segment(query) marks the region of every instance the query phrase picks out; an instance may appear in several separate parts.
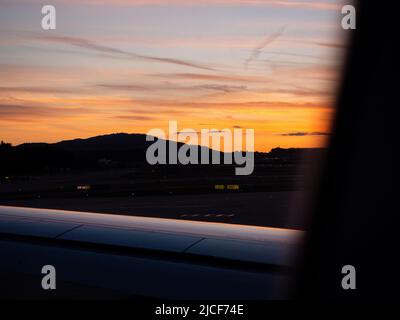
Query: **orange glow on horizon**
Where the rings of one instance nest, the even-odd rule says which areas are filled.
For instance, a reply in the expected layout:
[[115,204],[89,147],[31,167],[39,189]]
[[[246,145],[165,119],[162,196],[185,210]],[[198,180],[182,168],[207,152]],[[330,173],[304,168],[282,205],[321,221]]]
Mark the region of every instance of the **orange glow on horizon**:
[[[11,2],[4,5],[4,12],[15,18],[3,32],[0,41],[0,139],[15,145],[27,142],[51,142],[120,132],[145,134],[154,127],[168,131],[168,121],[177,121],[180,129],[255,129],[255,150],[264,152],[276,147],[323,147],[330,130],[336,86],[345,45],[335,11],[338,4],[321,1],[300,1],[289,5],[279,1],[258,2],[244,0],[230,1],[192,1],[174,0],[168,7],[163,0],[118,1],[100,1],[69,2],[62,24],[53,32],[44,32],[30,12],[37,9],[30,1],[24,1],[25,16],[15,14],[20,8]],[[68,2],[59,0],[60,8]],[[92,13],[95,3],[96,14]],[[109,24],[104,26],[106,17]]]

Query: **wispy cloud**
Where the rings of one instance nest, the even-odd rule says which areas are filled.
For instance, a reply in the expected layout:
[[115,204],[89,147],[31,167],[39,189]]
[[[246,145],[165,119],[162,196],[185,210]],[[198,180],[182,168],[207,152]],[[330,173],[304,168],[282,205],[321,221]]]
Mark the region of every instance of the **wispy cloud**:
[[312,42],[316,45],[326,47],[339,49],[343,49],[347,48],[347,45],[343,43],[328,42],[314,41],[316,42]]
[[312,102],[300,103],[302,102],[272,101],[252,101],[230,102],[212,102],[182,101],[162,99],[135,99],[130,101],[136,105],[143,106],[153,106],[159,108],[183,108],[187,111],[190,109],[197,109],[201,111],[208,108],[220,111],[225,110],[250,110],[263,109],[267,110],[271,108],[282,108],[296,110],[294,109],[306,108],[331,109],[331,106],[327,104],[316,103]]
[[332,88],[327,89],[319,88],[312,89],[300,88],[301,87],[297,88],[287,87],[289,88],[282,88],[268,89],[256,90],[256,92],[268,93],[273,94],[280,94],[291,95],[301,97],[314,97],[316,96],[321,97],[332,97],[335,93],[334,89]]
[[77,47],[96,52],[100,53],[109,54],[119,57],[135,59],[148,61],[153,62],[165,63],[170,64],[183,66],[190,67],[198,69],[207,70],[216,70],[211,67],[206,65],[185,60],[165,57],[161,57],[146,55],[139,54],[127,51],[117,48],[96,43],[96,42],[83,38],[67,36],[63,35],[46,35],[37,33],[29,32],[23,32],[25,33],[20,33],[20,35],[42,41],[66,44]]
[[104,83],[102,84],[96,84],[95,87],[99,87],[109,89],[123,91],[142,91],[146,92],[159,91],[174,91],[178,92],[187,91],[192,91],[197,92],[200,90],[211,91],[215,91],[219,92],[228,93],[247,90],[247,86],[239,85],[213,84],[208,84],[189,86],[182,86],[171,83],[154,84],[150,85],[140,84],[110,84]]
[[50,94],[75,94],[81,91],[84,91],[79,88],[73,88],[45,87],[34,87],[16,86],[14,87],[0,87],[0,92],[7,93],[29,93]]
[[246,69],[250,63],[254,60],[257,59],[263,49],[274,41],[280,36],[281,36],[284,31],[286,27],[286,25],[285,25],[276,32],[270,35],[266,38],[254,48],[251,54],[247,60],[246,59],[245,63]]
[[292,40],[293,42],[297,42],[306,44],[314,46],[327,47],[327,48],[340,49],[345,49],[347,48],[347,44],[344,42],[339,43],[339,42],[326,41],[320,40],[308,40],[302,39],[304,40]]
[[215,81],[236,82],[245,82],[264,83],[266,82],[265,78],[254,76],[230,75],[213,74],[209,73],[210,74],[202,73],[161,73],[159,74],[153,74],[149,76],[151,76],[160,78],[171,79],[171,78],[187,80],[204,80]]
[[326,132],[292,132],[290,133],[286,133],[280,134],[280,136],[293,137],[311,136],[329,136],[330,134]]
[[[198,131],[202,128],[254,128],[257,132],[257,146],[259,150],[277,146],[302,146],[319,145],[334,111],[332,96],[340,69],[342,33],[333,31],[338,29],[339,0],[54,0],[59,20],[56,31],[40,31],[40,14],[41,0],[0,0],[4,7],[4,15],[13,17],[1,31],[0,86],[0,135],[11,142],[35,139],[45,141],[75,137],[81,131],[91,135],[121,130],[145,133],[152,127],[163,127],[171,119],[176,119],[182,127],[193,128]],[[35,7],[39,9],[36,17],[30,13]]]
[[42,106],[38,107],[37,105],[32,106],[16,104],[8,104],[0,103],[0,120],[17,121],[31,121],[35,119],[42,119],[51,117],[68,116],[72,116],[82,114],[86,114],[94,111],[83,108],[68,108],[50,107]]
[[133,115],[118,115],[120,116],[115,116],[114,118],[123,120],[127,120],[144,121],[151,121],[157,119],[154,117],[149,116]]
[[[227,132],[227,129],[220,130],[214,129],[201,129],[205,132],[209,134],[218,134],[222,133]],[[202,133],[202,131],[200,130],[197,131],[195,130],[191,131],[179,131],[175,133],[178,134],[185,134],[187,135],[194,134],[198,135]]]

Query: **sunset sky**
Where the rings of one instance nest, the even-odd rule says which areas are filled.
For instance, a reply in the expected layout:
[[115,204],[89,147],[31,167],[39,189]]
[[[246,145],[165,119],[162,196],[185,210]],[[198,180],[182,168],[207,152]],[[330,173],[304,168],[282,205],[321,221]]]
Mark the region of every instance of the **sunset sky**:
[[[196,0],[84,0],[16,1],[0,0],[0,139],[15,144],[26,142],[51,142],[117,132],[144,133],[153,128],[167,129],[169,120],[176,120],[180,129],[191,128],[196,129],[250,128],[255,130],[255,150],[268,151],[274,147],[317,147],[324,144],[333,112],[334,95],[342,64],[345,45],[345,32],[340,30],[341,2],[332,0],[307,1],[303,0]],[[57,12],[57,30],[41,30],[41,7],[45,4],[55,5]]]

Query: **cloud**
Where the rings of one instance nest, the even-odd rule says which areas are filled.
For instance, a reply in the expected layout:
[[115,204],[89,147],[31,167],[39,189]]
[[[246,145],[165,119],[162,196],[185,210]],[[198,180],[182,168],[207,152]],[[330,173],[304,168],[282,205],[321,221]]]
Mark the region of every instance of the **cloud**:
[[108,89],[126,91],[147,91],[156,90],[157,88],[153,86],[140,85],[136,84],[113,84],[101,83],[99,84],[95,84],[94,87],[96,87]]
[[266,46],[270,44],[274,41],[279,37],[281,36],[284,31],[286,27],[286,25],[284,26],[276,32],[270,35],[265,39],[258,45],[254,48],[250,56],[245,62],[245,63],[246,69],[250,63],[254,60],[257,59],[261,52]]
[[242,91],[247,90],[247,87],[242,85],[242,86],[221,85],[216,84],[207,84],[203,85],[197,87],[200,89],[202,89],[218,91],[226,93],[229,93],[238,91]]
[[75,94],[83,90],[76,88],[67,88],[45,87],[29,87],[21,86],[19,87],[0,87],[0,92],[4,92],[23,93],[30,93],[59,94],[59,93],[63,94],[67,93],[68,94]]
[[339,49],[343,49],[347,48],[347,45],[344,43],[325,42],[323,42],[315,41],[317,42],[313,42],[313,44],[320,46],[331,48]]
[[[287,82],[291,81],[298,84],[296,87],[304,86],[310,80],[322,80],[332,82],[333,80],[334,84],[330,84],[331,90],[335,90],[335,85],[338,81],[338,76],[340,76],[339,67],[334,65],[306,65],[302,66],[300,65],[294,68],[282,66],[276,70],[277,76]],[[322,85],[319,90],[324,90]],[[277,79],[275,76],[275,81]]]
[[295,87],[296,88],[281,89],[279,88],[275,89],[271,89],[259,90],[256,92],[269,93],[276,94],[276,93],[301,97],[316,97],[314,96],[323,97],[332,97],[335,93],[334,89],[333,88],[325,89],[322,88],[312,89],[299,88]]
[[316,59],[318,60],[322,58],[316,55],[306,54],[305,54],[289,52],[277,51],[273,51],[269,50],[264,52],[264,53],[268,55],[273,55],[281,57],[283,56],[296,57],[307,58]]
[[297,42],[311,45],[315,46],[320,46],[329,48],[340,49],[345,49],[348,47],[346,42],[330,42],[318,40],[292,40],[293,42]]
[[330,134],[331,133],[321,132],[293,132],[289,133],[284,133],[279,135],[281,136],[294,137],[311,136],[329,136]]
[[263,83],[267,82],[263,78],[254,76],[229,75],[221,75],[202,73],[161,73],[159,74],[154,74],[150,75],[150,76],[168,79],[175,78],[175,79],[192,80],[202,80],[215,81],[238,82],[248,82]]
[[[207,129],[201,129],[205,132],[209,134],[218,134],[226,132],[226,131],[230,129],[227,129],[222,130],[212,129],[213,130]],[[178,134],[184,134],[188,135],[193,134],[199,135],[203,132],[202,131],[198,131],[194,130],[192,131],[179,131],[175,133]]]
[[186,91],[197,91],[202,90],[223,92],[228,93],[247,90],[247,86],[238,86],[215,84],[209,84],[190,86],[180,86],[170,83],[166,83],[151,85],[127,84],[110,84],[105,83],[101,84],[96,84],[95,87],[99,87],[108,89],[126,91],[142,91],[146,92],[159,91],[175,91],[179,92]]
[[180,59],[143,55],[135,53],[130,52],[109,46],[102,45],[84,38],[75,37],[60,35],[44,35],[36,33],[30,32],[25,32],[20,34],[28,37],[43,41],[67,44],[73,46],[100,53],[110,54],[118,57],[129,58],[148,61],[153,62],[157,62],[177,65],[195,68],[205,70],[215,70],[208,66],[201,64]]
[[323,104],[315,102],[304,102],[306,103],[298,102],[276,101],[252,101],[230,102],[207,102],[187,101],[183,101],[160,99],[136,99],[131,102],[140,106],[154,106],[158,108],[185,108],[186,112],[189,109],[197,109],[202,110],[206,109],[223,110],[236,110],[234,109],[243,110],[254,109],[261,108],[259,109],[278,108],[293,108],[294,111],[297,108],[322,108],[331,109],[331,106],[327,104]]
[[0,103],[0,120],[17,121],[31,121],[35,119],[40,119],[52,117],[65,116],[71,116],[93,112],[94,111],[83,108],[64,108],[40,106],[36,106],[16,104],[8,104]]
[[175,134],[179,134],[186,135],[184,134],[188,135],[193,134],[197,135],[201,134],[201,131],[197,131],[195,130],[193,131],[181,131],[175,132]]
[[149,121],[154,120],[157,118],[147,116],[133,115],[119,115],[121,116],[116,116],[113,118],[124,120],[130,120],[145,121]]

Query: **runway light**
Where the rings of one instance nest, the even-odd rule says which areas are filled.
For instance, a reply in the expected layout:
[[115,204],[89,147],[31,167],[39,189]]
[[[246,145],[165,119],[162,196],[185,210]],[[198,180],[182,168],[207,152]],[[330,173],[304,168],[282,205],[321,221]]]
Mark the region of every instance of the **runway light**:
[[89,185],[78,185],[77,188],[77,190],[90,190],[91,188],[91,186]]
[[216,185],[214,186],[215,190],[224,190],[225,188],[225,186],[223,185]]

